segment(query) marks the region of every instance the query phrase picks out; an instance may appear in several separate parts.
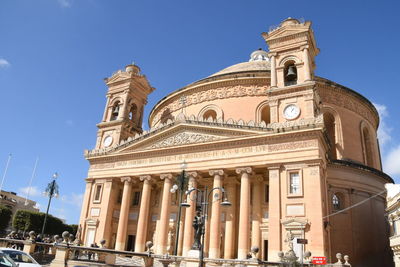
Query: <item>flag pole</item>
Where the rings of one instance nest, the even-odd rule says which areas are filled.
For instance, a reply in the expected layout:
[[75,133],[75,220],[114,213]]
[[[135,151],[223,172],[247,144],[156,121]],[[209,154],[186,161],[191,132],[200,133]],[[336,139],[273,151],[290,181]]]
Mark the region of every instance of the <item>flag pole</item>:
[[2,190],[3,185],[7,172],[8,168],[12,154],[10,153],[8,157],[8,159],[6,165],[5,170],[3,174],[2,179],[0,186],[0,193]]
[[39,157],[37,157],[35,163],[31,178],[29,184],[27,193],[25,201],[25,206],[29,205],[28,204],[28,199],[30,194],[32,182],[34,178],[36,171],[37,166],[39,159]]

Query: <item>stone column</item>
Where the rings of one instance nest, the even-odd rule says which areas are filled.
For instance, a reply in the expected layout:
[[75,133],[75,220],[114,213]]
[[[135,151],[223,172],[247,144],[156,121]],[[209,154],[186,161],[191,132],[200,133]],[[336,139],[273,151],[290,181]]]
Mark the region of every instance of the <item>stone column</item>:
[[[97,227],[95,240],[99,241],[100,240],[105,239],[109,245],[111,244],[110,240],[112,235],[112,216],[110,216],[113,212],[116,201],[115,196],[115,180],[109,177],[103,185],[101,196],[101,207],[99,219],[99,223]],[[94,187],[96,187],[96,183]]]
[[276,53],[272,53],[270,57],[271,65],[271,83],[270,87],[272,88],[276,88],[277,86],[277,78],[276,61]]
[[226,184],[225,188],[227,193],[228,200],[230,201],[232,205],[228,207],[227,206],[226,215],[225,229],[224,252],[224,258],[227,259],[233,259],[234,256],[235,238],[236,212],[235,213],[236,205],[236,188],[237,182],[235,181],[231,181]]
[[244,168],[239,168],[235,170],[237,174],[241,175],[240,182],[240,200],[239,221],[239,225],[238,246],[238,259],[245,259],[250,250],[249,246],[250,232],[250,185],[249,174],[253,171],[249,166]]
[[88,217],[89,209],[91,201],[92,192],[94,180],[87,177],[86,182],[86,186],[84,198],[83,200],[81,212],[80,219],[79,223],[82,228],[81,234],[80,235],[80,239],[82,243],[86,242],[86,220]]
[[107,119],[107,114],[109,113],[108,110],[109,112],[109,107],[108,107],[110,100],[110,95],[107,94],[107,99],[105,109],[103,115],[102,122],[105,122]]
[[309,60],[309,52],[308,47],[306,47],[303,49],[304,71],[304,81],[311,81],[311,68]]
[[120,179],[124,183],[122,200],[117,232],[115,250],[125,250],[127,231],[128,218],[131,199],[132,187],[132,178],[128,177],[124,177]]
[[269,173],[269,219],[268,252],[268,261],[275,261],[279,260],[277,253],[282,250],[282,237],[281,214],[281,193],[280,176],[280,172],[279,167],[272,167],[268,169]]
[[[185,210],[184,235],[183,246],[183,256],[187,256],[188,251],[190,250],[193,244],[194,238],[194,230],[192,225],[195,214],[196,208],[196,199],[197,193],[198,192],[194,191],[188,196],[187,197],[187,202],[191,206],[187,208]],[[188,189],[193,188],[197,188],[197,184],[196,177],[198,176],[197,172],[188,172],[187,174],[189,178],[189,180]]]
[[139,216],[138,220],[136,237],[135,244],[135,252],[145,252],[146,250],[145,246],[146,240],[147,229],[149,213],[150,206],[151,186],[151,177],[152,176],[148,175],[138,177],[143,181],[143,185],[141,197]]
[[123,102],[121,104],[119,114],[117,119],[124,119],[128,116],[126,116],[128,104],[128,97],[129,91],[127,90],[124,91]]
[[172,186],[172,174],[163,174],[159,176],[161,180],[164,180],[164,184],[162,198],[160,217],[157,233],[156,254],[166,254],[168,235],[169,221],[171,201],[171,195],[170,190]]
[[[220,258],[220,244],[221,212],[220,213],[221,207],[220,202],[221,204],[222,190],[214,190],[211,194],[211,201],[210,199],[212,205],[211,209],[210,232],[209,256],[209,258]],[[209,173],[212,176],[214,176],[213,183],[213,188],[222,187],[222,175],[224,174],[223,170],[210,170]]]
[[[262,198],[261,200],[262,188],[262,180],[264,180],[260,177],[256,177],[253,181],[252,190],[253,191],[252,198],[252,228],[251,247],[257,247],[261,250],[261,233],[260,229],[261,219],[261,204]],[[258,257],[260,257],[262,253],[258,253]]]

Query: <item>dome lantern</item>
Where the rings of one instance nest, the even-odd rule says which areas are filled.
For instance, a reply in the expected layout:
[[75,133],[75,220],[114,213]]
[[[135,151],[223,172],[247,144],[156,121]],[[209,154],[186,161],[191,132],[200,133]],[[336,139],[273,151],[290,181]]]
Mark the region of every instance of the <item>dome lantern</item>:
[[251,53],[250,57],[249,62],[256,61],[269,61],[268,54],[268,53],[260,48],[259,49]]

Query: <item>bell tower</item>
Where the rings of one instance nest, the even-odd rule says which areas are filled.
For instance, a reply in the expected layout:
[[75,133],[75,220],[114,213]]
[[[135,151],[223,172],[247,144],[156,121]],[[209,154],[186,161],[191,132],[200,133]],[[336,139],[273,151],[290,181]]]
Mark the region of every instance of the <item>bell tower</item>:
[[289,17],[289,18],[283,21],[277,28],[272,30],[267,33],[262,33],[262,35],[269,47],[271,64],[271,89],[294,85],[308,82],[313,80],[314,75],[315,63],[314,58],[320,52],[316,45],[313,32],[311,28],[311,22],[309,21],[302,23],[298,20]]
[[133,63],[125,67],[125,70],[119,70],[113,74],[110,78],[105,78],[105,82],[108,87],[107,97],[107,101],[104,112],[102,121],[97,125],[98,129],[96,147],[96,149],[109,147],[120,143],[120,141],[143,131],[142,127],[144,107],[147,103],[147,97],[154,89],[149,83],[146,77],[140,73],[140,68]]

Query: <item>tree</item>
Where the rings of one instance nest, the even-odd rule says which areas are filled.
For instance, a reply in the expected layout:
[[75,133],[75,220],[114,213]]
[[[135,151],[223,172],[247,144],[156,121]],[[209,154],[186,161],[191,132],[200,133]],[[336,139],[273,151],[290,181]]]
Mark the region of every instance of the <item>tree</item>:
[[6,206],[0,205],[0,231],[4,231],[7,227],[8,226],[12,216],[12,210]]
[[[36,233],[40,233],[44,222],[45,213],[39,212],[35,212],[23,210],[18,210],[14,217],[13,223],[13,227],[18,230],[25,231],[35,231]],[[48,215],[47,220],[47,225],[45,234],[55,235],[53,234],[60,234],[64,231],[68,231],[71,233],[73,229],[69,225],[62,223],[64,222],[60,219],[51,215]]]

